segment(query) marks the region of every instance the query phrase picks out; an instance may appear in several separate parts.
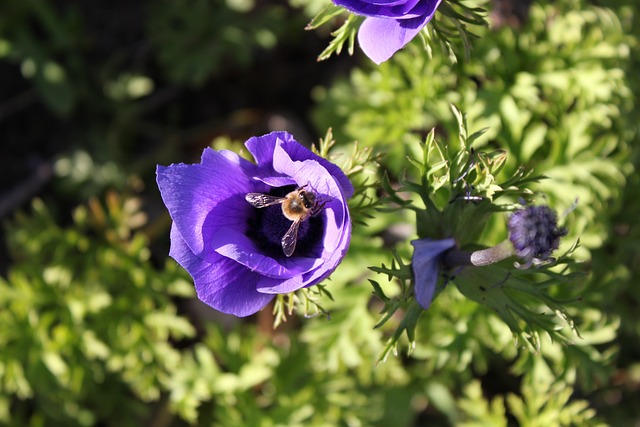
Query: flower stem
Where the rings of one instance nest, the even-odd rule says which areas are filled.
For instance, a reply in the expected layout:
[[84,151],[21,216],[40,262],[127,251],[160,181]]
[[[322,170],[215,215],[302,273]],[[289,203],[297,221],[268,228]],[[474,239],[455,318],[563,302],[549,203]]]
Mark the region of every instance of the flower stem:
[[471,252],[452,249],[447,252],[444,257],[444,265],[450,268],[461,266],[484,266],[496,263],[512,256],[515,252],[512,243],[508,239],[496,245],[497,246]]

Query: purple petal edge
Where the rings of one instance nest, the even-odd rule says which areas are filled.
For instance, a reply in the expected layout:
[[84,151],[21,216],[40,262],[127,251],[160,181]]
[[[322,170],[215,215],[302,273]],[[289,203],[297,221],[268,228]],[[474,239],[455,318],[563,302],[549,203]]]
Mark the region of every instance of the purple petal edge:
[[429,308],[434,295],[437,283],[440,273],[440,266],[441,256],[448,250],[454,247],[456,243],[454,239],[450,238],[448,239],[439,240],[425,239],[415,240],[411,242],[414,247],[414,253],[412,259],[412,267],[414,275],[414,291],[417,301],[425,310]]
[[296,141],[292,135],[284,131],[275,131],[262,136],[253,137],[246,141],[245,145],[256,161],[259,166],[264,167],[273,168],[275,157],[276,146],[279,144],[293,161],[315,160],[327,170],[338,182],[347,200],[353,195],[354,189],[349,179],[338,166],[317,155]]
[[366,18],[359,29],[358,36],[359,45],[365,54],[374,62],[378,65],[388,60],[399,50],[411,41],[432,18],[435,10],[430,14],[410,19],[397,19],[370,17]]
[[171,243],[170,256],[176,260],[193,277],[198,298],[205,303],[219,311],[241,317],[249,316],[261,310],[271,301],[273,295],[258,292],[255,284],[262,284],[266,286],[277,286],[282,280],[272,279],[253,272],[241,265],[231,260],[221,256],[213,263],[208,262],[194,255],[180,234],[178,228],[173,224],[171,230]]
[[[212,233],[212,212],[217,209],[217,215],[231,226],[239,226],[242,215],[230,213],[227,205],[253,189],[244,170],[256,167],[251,163],[230,152],[220,152],[207,148],[203,152],[200,164],[173,164],[169,166],[157,166],[156,180],[164,203],[184,240],[195,254],[202,254],[205,250],[205,242],[209,241]],[[245,209],[245,204],[243,199],[241,203],[232,203],[241,210]],[[221,222],[216,219],[216,224]],[[221,214],[227,212],[226,216]]]

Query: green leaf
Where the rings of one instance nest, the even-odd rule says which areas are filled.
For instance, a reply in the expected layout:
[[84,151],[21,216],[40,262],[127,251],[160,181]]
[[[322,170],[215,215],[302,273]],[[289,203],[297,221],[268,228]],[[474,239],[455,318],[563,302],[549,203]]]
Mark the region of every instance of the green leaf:
[[[461,293],[471,299],[492,309],[509,327],[519,342],[526,345],[531,351],[538,352],[541,344],[540,333],[545,332],[554,340],[565,343],[571,343],[578,335],[574,322],[564,306],[568,301],[558,301],[545,292],[548,285],[535,281],[531,277],[527,279],[523,278],[521,273],[513,269],[509,270],[500,265],[491,265],[483,267],[468,267],[464,269],[455,276],[454,281]],[[556,276],[556,281],[562,278]],[[563,280],[568,281],[568,277]]]
[[327,23],[338,16],[346,12],[344,8],[333,4],[331,4],[324,7],[311,21],[305,28],[307,30],[314,30],[323,25]]
[[360,16],[349,14],[349,15],[341,27],[332,33],[333,39],[328,46],[318,57],[318,61],[322,61],[331,57],[334,53],[339,54],[341,53],[345,43],[348,42],[348,46],[347,50],[350,55],[353,55],[356,36],[358,30],[364,18]]

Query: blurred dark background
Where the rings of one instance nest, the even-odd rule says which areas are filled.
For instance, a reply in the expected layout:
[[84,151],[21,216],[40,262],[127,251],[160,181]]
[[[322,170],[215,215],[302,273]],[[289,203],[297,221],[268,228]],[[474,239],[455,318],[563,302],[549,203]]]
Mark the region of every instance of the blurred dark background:
[[[282,1],[236,2],[196,0],[141,2],[92,0],[88,1],[12,2],[3,3],[0,29],[0,217],[9,217],[14,210],[24,207],[37,194],[64,217],[64,212],[88,197],[113,186],[121,187],[132,174],[141,177],[149,192],[154,193],[154,165],[196,160],[201,150],[219,136],[240,141],[269,131],[287,129],[309,144],[326,131],[315,129],[310,121],[311,91],[315,86],[328,84],[337,75],[345,75],[356,59],[344,54],[330,61],[316,62],[327,41],[326,34],[303,30],[309,18]],[[2,269],[6,268],[6,247],[1,251]],[[55,175],[64,178],[52,185]]]

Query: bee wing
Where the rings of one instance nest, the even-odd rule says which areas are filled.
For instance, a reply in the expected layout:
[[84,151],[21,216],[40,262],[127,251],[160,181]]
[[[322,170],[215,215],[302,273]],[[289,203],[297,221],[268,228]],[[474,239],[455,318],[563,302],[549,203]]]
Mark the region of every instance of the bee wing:
[[249,193],[245,196],[245,200],[255,207],[257,208],[261,208],[277,204],[283,203],[286,199],[282,197],[278,197],[260,193]]
[[286,232],[281,241],[283,251],[286,256],[289,257],[292,255],[296,247],[298,230],[301,222],[300,220],[295,220],[292,224],[287,232]]

